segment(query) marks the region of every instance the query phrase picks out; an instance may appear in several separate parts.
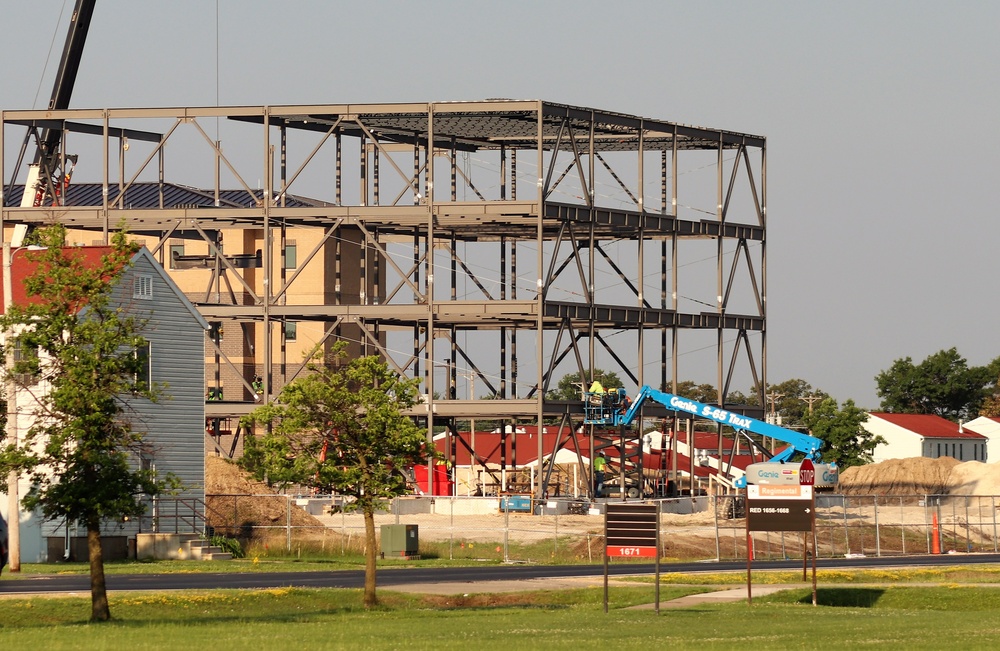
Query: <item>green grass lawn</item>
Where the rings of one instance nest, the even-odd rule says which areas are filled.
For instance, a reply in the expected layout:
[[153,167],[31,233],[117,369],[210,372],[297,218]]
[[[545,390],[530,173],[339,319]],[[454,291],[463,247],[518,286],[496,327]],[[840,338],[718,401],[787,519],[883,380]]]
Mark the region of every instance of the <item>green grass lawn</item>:
[[[652,585],[611,588],[611,612],[603,613],[601,587],[570,590],[459,596],[415,596],[380,590],[381,607],[367,612],[361,605],[361,591],[288,589],[111,595],[112,622],[89,625],[89,598],[0,599],[0,649],[182,649],[186,648],[243,649],[459,649],[503,647],[518,649],[736,649],[852,649],[861,648],[950,649],[993,649],[1000,645],[1000,588],[948,585],[929,586],[819,586],[819,607],[811,606],[811,591],[805,587],[755,599],[752,608],[742,602],[660,611],[627,608],[652,601]],[[661,586],[663,600],[710,589],[704,586]]]

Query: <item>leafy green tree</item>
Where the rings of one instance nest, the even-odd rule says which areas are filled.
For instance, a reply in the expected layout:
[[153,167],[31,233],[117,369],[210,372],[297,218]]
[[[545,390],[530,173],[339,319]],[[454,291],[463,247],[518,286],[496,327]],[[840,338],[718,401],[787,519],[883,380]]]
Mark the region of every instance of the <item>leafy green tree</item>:
[[136,250],[122,231],[115,235],[109,251],[96,266],[87,264],[76,248],[65,247],[65,228],[58,225],[42,230],[39,236],[45,250],[24,252],[38,267],[24,283],[31,303],[12,306],[0,321],[3,329],[14,333],[7,343],[19,353],[7,380],[21,383],[33,375],[50,386],[48,391],[34,391],[36,404],[26,415],[32,424],[18,441],[7,440],[0,454],[0,472],[27,473],[34,485],[21,502],[27,510],[40,509],[46,518],[82,523],[87,532],[92,604],[91,621],[110,620],[105,581],[100,528],[103,521],[141,515],[145,508],[141,497],[158,494],[172,478],[159,481],[136,461],[144,435],[133,427],[131,406],[137,400],[155,400],[157,389],[135,381],[143,362],[134,352],[146,342],[140,333],[146,321],[126,309],[112,292]]
[[374,513],[390,499],[407,492],[406,481],[400,470],[404,467],[426,461],[429,452],[425,445],[425,431],[401,413],[418,401],[418,380],[401,378],[374,355],[344,361],[346,346],[339,344],[334,348],[331,363],[321,364],[314,360],[308,364],[308,374],[286,385],[281,391],[276,402],[261,406],[243,419],[244,424],[267,425],[264,435],[248,437],[241,464],[260,479],[266,478],[273,483],[300,484],[353,497],[344,509],[362,511],[366,536],[366,564],[364,602],[367,607],[376,606],[376,540]]
[[900,413],[934,414],[953,420],[968,418],[978,413],[980,405],[990,393],[996,375],[992,365],[985,367],[969,367],[966,360],[957,351],[955,347],[932,354],[919,364],[915,365],[910,357],[897,359],[888,370],[879,373],[876,377],[877,391],[883,410]]
[[614,372],[608,372],[595,367],[592,374],[586,373],[582,382],[579,373],[571,373],[563,376],[559,381],[556,389],[547,392],[545,398],[549,400],[581,400],[581,383],[584,390],[589,389],[591,382],[591,377],[600,382],[605,389],[623,387],[624,385],[618,375]]
[[855,406],[853,400],[846,400],[840,408],[834,398],[827,398],[814,405],[812,413],[805,413],[804,422],[814,436],[823,440],[825,444],[822,454],[823,461],[834,462],[842,469],[853,466],[863,465],[871,462],[874,449],[877,445],[885,443],[884,439],[867,431],[862,424],[869,418],[865,411]]
[[979,409],[979,416],[994,418],[1000,417],[1000,376],[1000,356],[991,362],[986,368],[986,374],[991,381],[984,391],[986,395]]
[[[715,387],[711,384],[706,383],[698,384],[689,380],[677,382],[676,395],[691,399],[706,404],[716,404],[717,400],[717,392]],[[664,386],[663,390],[670,393],[673,386],[669,383]]]
[[748,405],[752,406],[759,405],[759,400],[757,394],[752,390],[749,396],[737,390],[728,392],[726,399],[726,404],[733,405]]

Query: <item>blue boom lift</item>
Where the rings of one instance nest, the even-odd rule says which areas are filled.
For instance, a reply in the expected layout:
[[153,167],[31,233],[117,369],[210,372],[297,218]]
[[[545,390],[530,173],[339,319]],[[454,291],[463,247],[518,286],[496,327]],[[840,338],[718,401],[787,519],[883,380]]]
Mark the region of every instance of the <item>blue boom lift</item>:
[[[808,458],[814,462],[817,488],[827,488],[836,485],[838,478],[837,465],[820,462],[820,451],[824,441],[810,435],[791,430],[723,409],[719,406],[704,404],[681,396],[659,391],[647,385],[642,387],[634,400],[629,400],[624,389],[613,389],[608,392],[585,392],[584,397],[584,423],[607,427],[613,426],[622,427],[630,425],[637,416],[646,400],[652,400],[672,411],[682,412],[717,422],[731,427],[738,432],[749,432],[789,444],[785,448],[773,456],[765,449],[754,442],[758,450],[771,457],[768,461],[749,465],[745,476],[738,478],[734,484],[739,488],[746,487],[747,479],[756,484],[773,484],[798,483],[798,467],[801,459]],[[777,464],[784,464],[797,472],[780,472]],[[795,463],[791,462],[795,456],[802,456]]]

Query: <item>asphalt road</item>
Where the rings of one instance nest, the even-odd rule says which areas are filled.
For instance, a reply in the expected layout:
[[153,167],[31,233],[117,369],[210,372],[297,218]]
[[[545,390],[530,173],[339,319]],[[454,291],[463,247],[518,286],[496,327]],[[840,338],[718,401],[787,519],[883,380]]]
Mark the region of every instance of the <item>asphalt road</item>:
[[[289,587],[359,588],[363,586],[364,572],[359,570],[327,572],[198,573],[107,575],[107,586],[110,591],[150,591],[216,589],[255,589]],[[544,565],[510,565],[504,566],[442,568],[392,568],[378,570],[378,585],[382,587],[442,583],[474,583],[536,579],[590,577],[603,576],[603,565],[548,566]],[[865,558],[821,559],[817,563],[818,568],[848,568],[940,566],[1000,563],[1000,554],[951,555]],[[0,580],[0,595],[24,595],[89,592],[89,575],[27,575],[23,578]],[[660,574],[746,570],[745,561],[735,562],[707,562],[662,564]],[[609,576],[652,575],[655,571],[654,564],[631,564],[611,563],[608,568]],[[754,562],[754,570],[802,568],[802,560]]]

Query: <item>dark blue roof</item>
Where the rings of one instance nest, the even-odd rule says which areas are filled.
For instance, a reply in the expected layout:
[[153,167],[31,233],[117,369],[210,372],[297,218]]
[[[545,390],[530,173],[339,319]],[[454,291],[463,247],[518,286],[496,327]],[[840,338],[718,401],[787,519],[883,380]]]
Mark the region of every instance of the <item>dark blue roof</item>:
[[[126,191],[124,207],[137,209],[161,207],[160,192],[162,187],[162,208],[173,208],[215,207],[214,191],[194,188],[170,183],[135,183]],[[102,184],[96,183],[70,184],[63,206],[103,206]],[[254,190],[252,194],[242,189],[220,191],[220,206],[232,208],[256,208],[262,203],[263,189]],[[299,207],[322,206],[326,203],[287,194],[285,204],[289,207]],[[6,197],[7,206],[16,206],[20,204],[24,189],[24,185],[16,185]],[[115,202],[119,194],[119,187],[109,184],[109,203]]]

